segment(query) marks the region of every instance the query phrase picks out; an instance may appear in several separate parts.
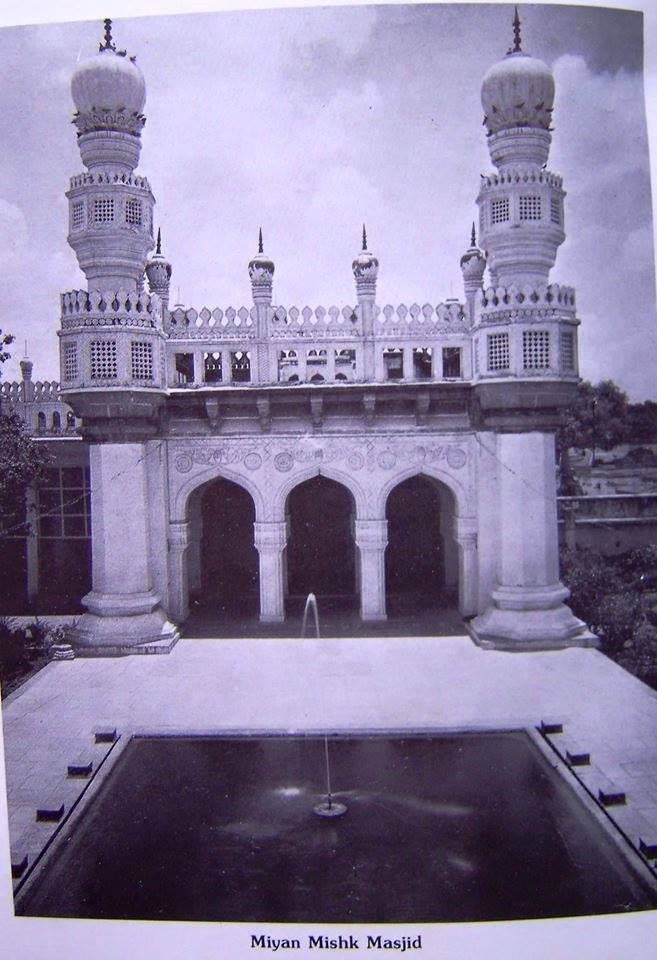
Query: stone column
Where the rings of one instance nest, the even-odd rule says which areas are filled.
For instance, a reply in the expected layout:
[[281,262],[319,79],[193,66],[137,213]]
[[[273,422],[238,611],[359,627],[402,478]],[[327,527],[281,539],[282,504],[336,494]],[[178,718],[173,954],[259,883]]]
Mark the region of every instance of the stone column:
[[232,379],[230,357],[230,348],[223,348],[221,351],[221,370],[222,384],[229,384]]
[[301,344],[295,348],[297,354],[297,374],[300,382],[305,382],[307,377],[307,351],[305,345]]
[[327,382],[335,382],[335,347],[331,343],[327,348],[326,376],[325,378]]
[[359,551],[360,593],[360,616],[363,621],[378,621],[387,619],[385,587],[385,551],[387,544],[387,520],[355,520],[355,540]]
[[271,522],[261,522],[255,521],[254,526],[255,545],[259,554],[260,618],[261,622],[282,622],[285,618],[284,600],[285,584],[283,552],[287,541],[287,525],[285,521]]
[[187,558],[188,554],[190,525],[188,522],[170,522],[168,531],[169,601],[170,615],[175,622],[180,623],[184,621],[189,614],[189,591]]
[[477,580],[478,568],[477,545],[477,522],[475,518],[455,517],[454,535],[458,549],[458,593],[459,611],[462,616],[473,616],[477,611]]
[[403,364],[403,380],[414,380],[413,353],[413,346],[405,346],[402,348],[403,352],[403,356],[402,360]]
[[177,630],[167,619],[160,605],[160,598],[153,588],[149,557],[148,526],[148,497],[145,465],[146,447],[142,442],[92,443],[90,449],[92,540],[92,590],[82,600],[88,611],[77,623],[75,633],[78,646],[95,648],[98,653],[111,654],[137,652],[135,648],[167,651],[178,638]]
[[496,581],[488,608],[472,622],[475,639],[483,646],[501,649],[546,649],[574,645],[593,645],[595,639],[564,603],[569,591],[559,582],[559,567],[554,436],[551,432],[497,434],[496,454],[499,465],[497,487],[498,531]]

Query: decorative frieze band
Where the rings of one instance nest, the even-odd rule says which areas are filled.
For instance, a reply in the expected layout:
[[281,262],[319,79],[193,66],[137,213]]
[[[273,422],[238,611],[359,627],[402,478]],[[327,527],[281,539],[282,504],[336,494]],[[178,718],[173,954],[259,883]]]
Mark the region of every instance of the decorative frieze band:
[[354,472],[377,470],[390,471],[399,466],[414,465],[436,465],[458,471],[465,467],[468,459],[467,446],[462,441],[426,442],[389,437],[372,438],[368,437],[307,442],[302,439],[225,440],[211,445],[203,442],[190,443],[174,455],[173,462],[177,473],[187,474],[196,466],[220,465],[245,467],[248,472],[256,472],[268,465],[281,474],[291,472],[294,468],[317,464],[337,465]]

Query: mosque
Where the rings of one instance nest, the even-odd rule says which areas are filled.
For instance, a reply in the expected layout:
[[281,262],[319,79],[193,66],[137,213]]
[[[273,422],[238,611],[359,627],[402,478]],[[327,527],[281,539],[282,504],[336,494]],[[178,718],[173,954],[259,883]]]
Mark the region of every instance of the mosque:
[[262,235],[248,267],[253,302],[238,309],[169,305],[173,267],[164,254],[154,215],[155,199],[147,177],[137,172],[144,124],[145,80],[134,57],[116,47],[108,20],[98,54],[78,65],[72,78],[74,121],[83,170],[70,179],[68,238],[86,280],[83,288],[61,294],[60,383],[34,383],[29,360],[22,363],[23,382],[2,384],[2,405],[15,408],[54,454],[53,467],[28,504],[37,519],[33,535],[15,542],[15,596],[26,600],[71,596],[84,610],[74,626],[78,651],[87,655],[168,652],[176,641],[194,602],[217,610],[217,617],[257,615],[262,622],[284,622],[294,602],[308,593],[357,606],[363,625],[424,606],[456,605],[474,641],[483,647],[513,650],[557,648],[596,642],[566,605],[568,593],[559,580],[554,434],[560,412],[572,400],[578,381],[577,318],[574,289],[551,279],[558,248],[565,238],[563,179],[549,170],[554,79],[547,65],[523,51],[517,12],[513,47],[483,78],[481,94],[487,142],[493,167],[476,185],[480,223],[461,259],[463,298],[420,304],[380,305],[377,301],[378,258],[369,248],[365,227],[352,265],[356,299],[349,305],[296,308],[275,303],[273,259],[265,253]]

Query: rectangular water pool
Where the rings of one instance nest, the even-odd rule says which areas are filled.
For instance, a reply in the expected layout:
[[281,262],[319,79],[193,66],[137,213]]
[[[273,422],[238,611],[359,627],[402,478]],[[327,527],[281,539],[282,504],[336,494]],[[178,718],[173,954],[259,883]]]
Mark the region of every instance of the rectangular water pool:
[[603,913],[654,908],[655,895],[590,811],[524,731],[444,735],[389,735],[330,737],[329,747],[334,798],[349,808],[340,819],[322,819],[312,811],[325,792],[324,740],[318,736],[198,737],[136,737],[129,742],[82,815],[66,825],[41,874],[33,878],[18,901],[17,912],[24,915],[97,918],[265,921],[425,922],[515,919]]

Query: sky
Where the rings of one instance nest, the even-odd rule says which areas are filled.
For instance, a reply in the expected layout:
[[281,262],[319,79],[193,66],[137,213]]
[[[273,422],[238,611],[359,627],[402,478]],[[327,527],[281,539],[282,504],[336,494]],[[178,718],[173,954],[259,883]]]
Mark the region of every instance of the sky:
[[[115,20],[114,39],[136,57],[148,84],[140,172],[148,177],[156,198],[155,222],[162,227],[164,251],[173,264],[172,301],[197,308],[251,305],[247,265],[262,225],[266,251],[276,263],[274,302],[290,307],[342,305],[356,301],[351,262],[359,247],[362,222],[366,222],[370,248],[380,260],[377,302],[409,305],[463,296],[459,259],[468,244],[480,174],[491,170],[482,120],[480,80],[511,44],[513,7],[505,5],[395,5],[246,11]],[[557,88],[550,169],[565,177],[567,238],[559,252],[552,280],[575,286],[580,319],[580,366],[585,379],[613,378],[635,401],[655,396],[657,322],[649,168],[642,75],[642,15],[593,7],[522,6],[523,48],[552,66]],[[17,337],[2,377],[16,379],[26,340],[36,379],[58,379],[57,340],[59,293],[85,285],[67,241],[67,178],[83,170],[77,149],[69,84],[77,61],[96,52],[103,26],[96,21],[1,29],[0,34],[0,143],[0,234],[3,238],[2,327]]]

